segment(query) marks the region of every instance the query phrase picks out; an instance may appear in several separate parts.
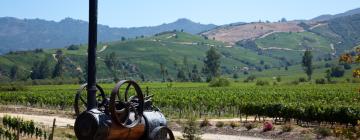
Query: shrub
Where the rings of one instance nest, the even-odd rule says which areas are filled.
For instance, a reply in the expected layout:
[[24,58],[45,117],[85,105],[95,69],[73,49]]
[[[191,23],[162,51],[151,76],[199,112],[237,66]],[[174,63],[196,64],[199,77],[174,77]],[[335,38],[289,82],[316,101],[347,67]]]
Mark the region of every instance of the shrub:
[[300,77],[298,81],[299,82],[306,82],[307,81],[306,78],[302,77]]
[[244,125],[247,130],[250,130],[256,127],[256,124],[254,123],[247,123]]
[[79,47],[75,45],[71,45],[66,49],[69,50],[79,50]]
[[320,127],[315,130],[316,134],[317,134],[323,137],[327,137],[332,135],[331,129],[324,127]]
[[20,84],[15,84],[17,85],[13,84],[8,84],[10,85],[0,85],[0,91],[24,91],[28,89],[24,86]]
[[240,76],[236,73],[234,73],[233,76],[234,79],[238,79],[239,77]]
[[258,80],[256,83],[257,86],[264,86],[269,85],[269,82],[268,81]]
[[316,79],[315,82],[317,84],[325,84],[326,83],[324,78],[319,78],[321,79]]
[[271,124],[273,123],[268,121],[264,123],[263,126],[263,130],[264,132],[273,130],[274,128],[273,124]]
[[281,127],[283,133],[284,132],[290,132],[294,129],[293,128],[292,124],[288,123],[286,124]]
[[209,86],[210,87],[223,87],[230,86],[230,81],[228,79],[221,77],[217,77],[219,78],[215,78],[210,81]]
[[201,136],[200,130],[197,126],[196,124],[195,117],[192,117],[190,116],[184,126],[183,133],[182,135],[184,139],[193,140],[199,140],[201,139],[200,134]]
[[253,75],[251,75],[247,77],[244,81],[245,82],[251,82],[255,80],[257,78]]
[[358,79],[352,79],[352,81],[350,82],[355,83],[360,83],[360,80]]
[[281,80],[282,80],[280,76],[277,76],[276,79],[277,82],[281,82]]
[[238,123],[233,121],[231,122],[230,123],[230,127],[235,128],[235,127],[239,127],[241,125]]
[[336,67],[332,67],[331,70],[331,76],[334,77],[342,77],[344,75],[345,71],[343,67],[337,66]]
[[290,84],[293,85],[298,85],[300,82],[297,80],[292,81]]
[[347,70],[351,69],[352,68],[350,64],[346,63],[344,64],[343,65],[344,69]]
[[216,122],[216,125],[215,126],[219,128],[224,126],[224,122],[220,121]]
[[278,83],[274,81],[273,83],[273,87],[274,86],[278,85]]
[[204,120],[200,122],[200,127],[204,127],[211,126],[210,122],[206,117]]

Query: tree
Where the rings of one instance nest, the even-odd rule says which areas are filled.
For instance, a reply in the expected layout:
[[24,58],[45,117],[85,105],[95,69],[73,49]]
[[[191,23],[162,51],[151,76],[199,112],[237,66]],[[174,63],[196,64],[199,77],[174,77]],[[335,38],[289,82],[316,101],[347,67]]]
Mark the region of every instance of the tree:
[[206,57],[204,61],[205,67],[205,73],[207,76],[208,81],[212,80],[211,79],[220,75],[220,60],[221,56],[214,47],[211,47],[206,53]]
[[126,39],[123,35],[121,38],[121,41],[125,41]]
[[40,63],[41,62],[37,61],[35,62],[34,62],[32,67],[31,70],[30,78],[33,79],[38,79],[39,75],[39,69],[38,71],[40,64]]
[[191,73],[191,81],[194,82],[201,82],[201,79],[198,68],[197,69],[197,65],[194,65],[192,70]]
[[332,81],[331,77],[332,78],[331,74],[331,70],[329,69],[324,72],[326,73],[325,77],[329,83],[330,82]]
[[45,79],[49,77],[50,75],[50,73],[49,62],[47,58],[46,58],[42,61],[36,61],[33,65],[31,69],[32,69],[30,76],[31,79]]
[[61,77],[62,77],[63,74],[64,60],[62,56],[61,56],[57,58],[57,62],[55,66],[52,74],[52,78]]
[[45,58],[40,64],[39,69],[40,76],[39,79],[44,79],[49,78],[50,74],[50,72],[49,61],[47,60],[50,60]]
[[163,63],[160,63],[160,73],[162,77],[162,82],[165,82],[165,76],[167,72],[167,71]]
[[12,80],[16,80],[18,75],[18,67],[19,66],[15,65],[11,68],[10,73],[10,77]]
[[183,69],[179,69],[178,72],[177,77],[178,81],[185,82],[187,81],[186,75]]
[[104,61],[106,66],[113,76],[114,79],[113,79],[115,82],[118,81],[119,78],[117,76],[117,71],[116,67],[118,66],[120,62],[116,59],[117,56],[115,52],[111,52],[113,53],[108,54],[105,56],[105,60]]
[[240,76],[236,73],[234,73],[233,76],[234,79],[238,79],[239,77]]
[[302,65],[304,68],[305,73],[307,74],[309,82],[311,80],[312,72],[313,74],[312,58],[313,58],[311,50],[307,49],[309,50],[306,50],[303,56],[302,61]]
[[189,70],[189,66],[187,56],[184,56],[183,58],[183,62],[185,69],[186,73],[187,72],[191,71]]

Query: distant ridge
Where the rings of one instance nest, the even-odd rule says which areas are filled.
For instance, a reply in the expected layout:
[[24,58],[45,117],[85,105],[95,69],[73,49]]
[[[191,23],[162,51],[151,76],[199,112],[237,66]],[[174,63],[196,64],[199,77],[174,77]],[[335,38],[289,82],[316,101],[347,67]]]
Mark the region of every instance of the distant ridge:
[[[74,44],[82,44],[87,43],[87,30],[88,24],[86,21],[78,20],[70,18],[66,18],[58,22],[39,19],[20,19],[12,17],[2,17],[0,20],[0,54],[6,53],[10,51],[26,50],[38,48],[59,48]],[[174,22],[155,26],[143,27],[121,28],[116,28],[103,25],[99,25],[99,42],[106,42],[119,40],[123,37],[128,38],[134,38],[138,36],[150,36],[162,32],[172,30],[181,30],[192,34],[196,34],[217,27],[215,24],[203,24],[197,23],[185,18],[181,18]]]
[[313,21],[325,21],[336,18],[341,17],[353,15],[358,14],[360,14],[360,8],[355,8],[357,9],[354,9],[347,11],[343,13],[332,15],[329,14],[321,15],[310,20]]

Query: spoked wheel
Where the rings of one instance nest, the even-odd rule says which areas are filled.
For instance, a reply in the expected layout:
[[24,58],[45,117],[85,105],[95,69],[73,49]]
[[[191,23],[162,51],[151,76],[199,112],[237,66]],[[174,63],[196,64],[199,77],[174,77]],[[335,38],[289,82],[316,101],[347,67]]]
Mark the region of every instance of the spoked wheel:
[[[87,84],[83,84],[78,90],[76,95],[75,97],[74,108],[76,117],[77,116],[84,111],[86,111],[87,107],[87,94],[81,94],[83,93],[81,92],[87,88]],[[96,85],[98,92],[96,97],[97,99],[98,108],[99,110],[108,114],[108,99],[107,99],[103,89],[98,85]]]
[[[139,86],[136,82],[129,80],[125,80],[118,82],[115,87],[112,91],[110,99],[109,108],[110,114],[114,122],[122,127],[129,128],[131,128],[135,126],[140,123],[141,120],[143,115],[144,97],[144,96]],[[124,93],[124,97],[122,100],[122,96],[119,92],[120,88],[124,86],[126,86],[123,93]],[[135,95],[129,98],[129,93],[132,88],[134,89]]]
[[158,126],[160,127],[156,127],[151,133],[149,138],[151,139],[149,140],[175,140],[175,138],[172,131],[167,127],[165,126]]

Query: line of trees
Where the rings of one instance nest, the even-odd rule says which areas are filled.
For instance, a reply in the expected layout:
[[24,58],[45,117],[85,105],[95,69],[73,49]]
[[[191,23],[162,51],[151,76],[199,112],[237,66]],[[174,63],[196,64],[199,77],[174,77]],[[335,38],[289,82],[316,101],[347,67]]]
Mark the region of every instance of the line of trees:
[[[194,82],[200,82],[205,80],[209,81],[214,78],[220,76],[220,62],[221,54],[217,51],[215,47],[211,47],[206,53],[206,56],[203,61],[203,67],[199,67],[198,64],[190,64],[187,56],[184,56],[183,59],[182,64],[174,64],[176,72],[175,74],[176,81],[187,82],[189,81]],[[40,79],[47,79],[52,78],[63,77],[67,71],[71,69],[66,68],[71,62],[68,63],[66,58],[60,50],[55,53],[54,59],[57,60],[55,64],[49,60],[50,55],[44,59],[39,61],[35,61],[32,65],[29,76],[22,76],[29,78],[33,80]],[[138,77],[145,81],[145,75],[141,73],[140,69],[133,65],[127,62],[121,62],[116,53],[113,52],[106,55],[104,61],[105,65],[113,78],[114,81],[118,81],[121,77],[125,79],[130,75]],[[160,75],[163,82],[170,81],[174,81],[175,79],[172,78],[165,64],[166,63],[159,63],[160,69]],[[14,81],[19,79],[19,73],[22,73],[20,68],[15,64],[10,70],[9,77]],[[83,74],[76,74],[81,81],[86,81],[87,74],[84,71]],[[74,67],[75,70],[78,67]],[[85,65],[85,70],[86,69],[86,63]]]

